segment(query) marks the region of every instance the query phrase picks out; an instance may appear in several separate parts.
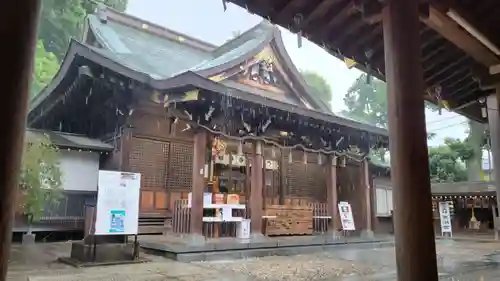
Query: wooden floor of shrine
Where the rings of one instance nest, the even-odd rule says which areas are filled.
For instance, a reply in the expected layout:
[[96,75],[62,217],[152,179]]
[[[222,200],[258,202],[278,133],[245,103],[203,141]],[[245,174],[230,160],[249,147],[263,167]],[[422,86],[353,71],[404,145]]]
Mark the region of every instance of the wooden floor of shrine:
[[392,238],[388,236],[376,236],[371,238],[351,237],[342,236],[336,238],[330,235],[297,236],[275,237],[260,237],[256,239],[218,238],[207,239],[203,241],[196,241],[196,243],[188,236],[164,235],[147,235],[145,236],[140,236],[140,245],[142,249],[148,253],[159,255],[179,261],[184,262],[239,259],[246,258],[281,255],[284,256],[302,254],[339,249],[346,247],[360,248],[393,247],[394,243]]

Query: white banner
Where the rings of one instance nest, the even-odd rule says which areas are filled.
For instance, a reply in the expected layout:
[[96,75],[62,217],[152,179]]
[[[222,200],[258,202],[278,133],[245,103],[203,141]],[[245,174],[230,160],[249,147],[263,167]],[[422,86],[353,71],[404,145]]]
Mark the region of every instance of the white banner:
[[339,201],[338,206],[340,217],[341,222],[343,230],[351,231],[355,231],[355,226],[352,212],[352,208],[348,202],[340,202]]
[[439,202],[439,210],[440,216],[441,232],[444,237],[444,233],[448,233],[452,234],[452,230],[451,217],[449,205],[451,203],[447,201],[445,202]]
[[129,235],[136,235],[138,231],[139,205],[140,193],[140,183],[141,175],[137,173],[132,173],[112,171],[99,171],[97,209],[95,225],[95,235],[114,235],[118,234]]

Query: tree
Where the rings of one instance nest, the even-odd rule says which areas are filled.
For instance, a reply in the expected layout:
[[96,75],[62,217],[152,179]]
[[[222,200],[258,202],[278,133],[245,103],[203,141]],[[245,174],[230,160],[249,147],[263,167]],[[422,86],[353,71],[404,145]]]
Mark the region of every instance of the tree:
[[51,80],[56,73],[60,64],[66,53],[71,38],[79,39],[83,28],[84,19],[87,14],[92,13],[99,2],[121,11],[125,10],[128,0],[43,0],[41,10],[41,17],[39,25],[39,30],[33,78],[31,92],[32,97],[39,93]]
[[471,156],[465,160],[466,162],[468,178],[469,181],[480,181],[482,172],[482,160],[483,154],[482,154],[485,143],[486,133],[485,135],[484,125],[469,119],[468,125],[469,125],[468,135],[465,142],[471,151]]
[[59,68],[59,64],[56,56],[52,53],[46,51],[44,47],[43,42],[39,40],[36,46],[34,69],[33,76],[30,93],[32,97],[41,91],[52,79],[57,72]]
[[311,87],[312,93],[314,95],[330,107],[332,96],[331,88],[329,84],[324,77],[315,72],[311,71],[300,71],[303,77],[307,84]]
[[27,218],[29,227],[28,234],[32,235],[32,223],[40,219],[48,208],[57,206],[58,202],[61,197],[61,171],[59,167],[59,153],[57,148],[53,145],[47,136],[42,138],[34,138],[26,140],[22,162],[19,187],[21,192],[20,209]]
[[84,19],[86,15],[93,12],[98,2],[121,11],[125,10],[128,0],[63,0],[42,0],[41,17],[39,27],[39,38],[43,43],[47,51],[54,54],[60,62],[63,59],[68,47],[71,38],[80,38],[83,28]]
[[463,157],[468,157],[470,152],[467,148],[460,140],[452,139],[446,139],[444,145],[433,147],[429,147],[429,165],[431,182],[458,182],[467,180],[467,172],[465,167],[461,161]]
[[387,91],[385,83],[377,79],[372,79],[370,84],[366,84],[366,74],[361,74],[348,90],[344,98],[344,102],[347,108],[347,109],[342,112],[344,116],[379,127],[387,128],[388,124],[387,112],[388,108],[387,103]]

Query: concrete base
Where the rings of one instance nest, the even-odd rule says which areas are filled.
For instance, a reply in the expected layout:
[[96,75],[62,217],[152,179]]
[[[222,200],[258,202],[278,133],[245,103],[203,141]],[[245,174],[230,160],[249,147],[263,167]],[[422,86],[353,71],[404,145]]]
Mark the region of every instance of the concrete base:
[[250,240],[254,242],[258,242],[267,240],[267,237],[265,236],[261,233],[251,233],[250,236]]
[[344,237],[341,232],[337,231],[330,231],[327,233],[328,237],[330,237],[334,240],[339,240],[343,238]]
[[35,244],[35,242],[36,234],[23,234],[22,239],[22,245],[28,245]]
[[285,256],[310,253],[319,252],[336,248],[353,247],[358,248],[391,247],[395,244],[389,239],[378,239],[380,240],[353,238],[335,240],[330,236],[325,236],[320,236],[273,238],[265,238],[259,242],[249,238],[247,242],[238,239],[230,240],[224,240],[220,242],[212,242],[208,241],[202,246],[196,246],[184,244],[180,244],[149,242],[141,241],[141,246],[146,253],[158,255],[182,262],[225,260],[281,255]]
[[374,239],[374,232],[371,230],[362,230],[361,234],[361,238],[366,239]]

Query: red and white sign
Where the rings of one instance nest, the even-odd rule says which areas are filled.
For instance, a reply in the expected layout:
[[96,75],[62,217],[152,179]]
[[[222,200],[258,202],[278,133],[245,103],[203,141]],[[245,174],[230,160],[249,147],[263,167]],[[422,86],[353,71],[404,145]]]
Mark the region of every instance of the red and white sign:
[[352,212],[352,208],[348,202],[343,202],[343,201],[338,203],[338,207],[342,226],[342,229],[348,231],[353,231],[355,230],[355,226]]

